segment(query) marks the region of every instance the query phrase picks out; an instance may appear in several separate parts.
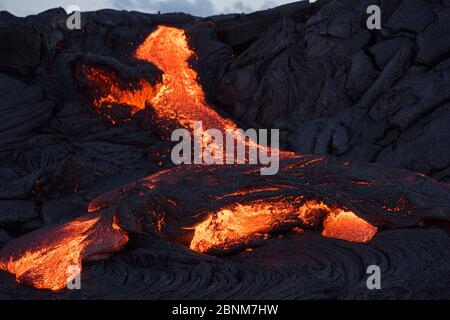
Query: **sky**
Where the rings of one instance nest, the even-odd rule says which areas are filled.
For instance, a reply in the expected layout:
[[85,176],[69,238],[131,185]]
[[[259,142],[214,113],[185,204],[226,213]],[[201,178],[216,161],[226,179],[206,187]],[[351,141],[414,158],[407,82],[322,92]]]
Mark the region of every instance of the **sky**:
[[17,16],[24,16],[41,12],[51,8],[60,7],[67,8],[71,5],[77,5],[83,11],[91,11],[105,8],[109,8],[123,10],[133,10],[151,13],[161,11],[162,13],[171,12],[184,12],[199,16],[206,16],[215,14],[235,12],[250,12],[258,10],[271,8],[283,4],[293,2],[296,0],[0,0],[0,10],[6,10]]

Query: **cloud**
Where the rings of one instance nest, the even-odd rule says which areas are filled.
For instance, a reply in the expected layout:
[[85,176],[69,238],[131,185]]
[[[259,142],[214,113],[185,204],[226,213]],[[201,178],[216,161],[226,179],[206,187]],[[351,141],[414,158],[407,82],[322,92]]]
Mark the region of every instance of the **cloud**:
[[265,10],[266,9],[273,8],[277,6],[282,4],[283,3],[278,3],[278,4],[273,1],[269,0],[267,1],[265,1],[261,8],[261,9]]
[[104,8],[110,8],[126,10],[133,10],[152,13],[160,11],[164,13],[171,12],[183,12],[190,13],[197,16],[206,16],[224,13],[230,13],[251,12],[277,6],[294,0],[201,0],[94,0],[41,0],[37,1],[23,0],[0,0],[0,10],[7,10],[19,16],[31,14],[36,14],[50,8],[59,7],[67,8],[71,4],[78,4],[83,11],[89,11],[98,10]]
[[152,13],[160,11],[161,13],[176,12],[180,12],[189,13],[196,16],[207,16],[215,14],[216,10],[213,4],[210,0],[149,0],[113,0],[113,6],[119,9],[132,10],[148,12],[152,12]]
[[226,8],[225,11],[230,12],[236,12],[236,13],[253,11],[254,9],[253,7],[247,6],[241,1],[236,1],[238,2],[234,2],[231,7]]
[[252,1],[252,5],[248,5],[247,1],[244,5],[244,1],[239,0],[234,2],[229,5],[224,7],[222,10],[223,13],[243,13],[241,12],[248,13],[263,10],[276,7],[280,5],[288,3],[295,0],[267,0],[263,2],[261,1]]

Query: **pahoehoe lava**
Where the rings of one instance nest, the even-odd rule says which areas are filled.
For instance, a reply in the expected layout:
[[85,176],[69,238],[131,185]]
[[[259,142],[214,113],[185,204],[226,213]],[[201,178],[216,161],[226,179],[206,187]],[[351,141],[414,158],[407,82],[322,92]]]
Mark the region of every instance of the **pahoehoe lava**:
[[[418,120],[410,119],[410,125],[426,126],[421,119],[435,120],[434,113],[448,116],[444,92],[420,109],[407,70],[437,87],[448,85],[448,60],[444,53],[414,52],[409,39],[394,30],[414,29],[419,44],[430,39],[429,31],[446,29],[438,21],[425,31],[418,26],[403,27],[398,15],[412,9],[402,1],[390,7],[389,29],[393,38],[385,41],[382,34],[369,34],[353,25],[354,12],[338,1],[320,1],[314,4],[297,3],[250,15],[198,18],[186,15],[151,15],[105,10],[88,14],[82,32],[61,31],[65,14],[55,9],[34,17],[20,18],[1,12],[0,37],[8,37],[12,25],[21,32],[34,22],[46,39],[22,35],[11,52],[29,45],[26,57],[5,54],[0,79],[10,91],[24,92],[5,100],[0,112],[15,110],[8,116],[17,123],[11,127],[2,121],[0,188],[0,207],[5,213],[0,219],[0,245],[0,268],[14,274],[0,273],[0,297],[29,298],[241,298],[448,298],[450,194],[444,169],[430,170],[413,166],[408,158],[394,155],[411,132],[384,128],[376,113],[392,120],[402,114],[380,109],[383,102],[402,98],[417,112]],[[279,127],[284,133],[284,148],[299,152],[272,150],[280,153],[280,172],[275,176],[260,176],[260,165],[171,165],[169,131],[181,127],[193,130],[193,121],[201,120],[207,128],[234,129],[241,125]],[[328,50],[315,54],[312,48],[329,48],[333,40],[348,45],[344,29],[340,35],[317,33],[324,18],[336,24],[350,18],[353,50],[347,65],[346,99],[337,81],[326,73],[349,58],[337,49],[329,66],[323,63]],[[322,86],[311,83],[317,108],[338,103],[354,105],[354,118],[348,121],[348,111],[339,108],[334,115],[322,110],[311,116],[306,105],[311,97],[303,86],[313,64],[328,71],[317,76]],[[373,263],[383,268],[383,290],[369,292],[365,286],[365,268]],[[65,290],[68,265],[82,266],[83,291]],[[349,123],[364,122],[363,112],[373,120],[372,138],[356,133],[349,139]],[[366,137],[382,147],[372,159],[356,156],[373,144]],[[436,151],[423,154],[438,167],[440,135],[436,133]],[[383,44],[393,51],[389,61],[380,62]],[[319,132],[311,150],[304,131]],[[294,78],[281,79],[287,64],[295,69]],[[293,130],[287,118],[290,111],[293,119],[305,121]],[[397,52],[386,41],[403,41]],[[296,65],[298,53],[311,65]],[[276,46],[269,46],[276,35],[285,40]],[[404,85],[409,90],[390,91],[392,86]],[[287,114],[279,116],[274,99]],[[420,64],[429,66],[426,75],[421,75]],[[333,98],[320,90],[336,90]],[[292,100],[300,104],[293,112]],[[280,97],[278,92],[284,92],[288,100]],[[437,45],[434,52],[446,51]],[[366,77],[357,85],[357,76]],[[432,102],[434,110],[425,109]],[[26,116],[28,108],[34,116]]]

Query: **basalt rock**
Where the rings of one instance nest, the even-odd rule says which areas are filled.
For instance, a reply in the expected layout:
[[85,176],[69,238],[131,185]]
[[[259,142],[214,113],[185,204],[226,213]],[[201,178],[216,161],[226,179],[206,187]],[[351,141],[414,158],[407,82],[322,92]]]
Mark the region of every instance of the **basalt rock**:
[[[445,3],[422,1],[328,1],[318,3],[303,14],[282,15],[241,52],[234,59],[222,60],[226,71],[217,75],[219,85],[209,98],[222,105],[245,126],[275,127],[284,131],[283,138],[285,147],[298,152],[336,155],[341,158],[386,164],[431,175],[442,181],[449,181],[448,172],[450,154],[443,150],[449,139],[443,124],[447,119],[449,83],[448,54],[450,46],[448,36],[450,25],[447,18],[449,10]],[[233,38],[231,25],[236,27],[235,38],[247,33],[238,27],[254,20],[253,16],[235,18],[217,22],[218,41],[226,42]],[[382,31],[366,29],[365,11],[369,4],[379,4],[382,12]],[[213,71],[216,65],[208,65],[208,61],[213,60],[214,53],[206,52],[203,57],[200,45],[201,67]],[[222,39],[219,34],[226,23],[227,37]],[[211,81],[205,72],[206,84]],[[217,51],[217,57],[224,55],[221,51]]]

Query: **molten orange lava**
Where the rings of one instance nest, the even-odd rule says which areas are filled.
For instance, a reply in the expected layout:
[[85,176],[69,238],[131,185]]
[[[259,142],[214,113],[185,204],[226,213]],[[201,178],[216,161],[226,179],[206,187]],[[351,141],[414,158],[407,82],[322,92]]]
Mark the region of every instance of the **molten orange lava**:
[[370,241],[377,232],[377,228],[349,211],[337,210],[329,214],[323,223],[323,229],[322,236],[337,238],[349,241],[360,242],[365,242]]
[[[292,224],[299,223],[300,212],[304,212],[303,207],[296,209],[290,202],[270,199],[269,201],[265,200],[257,201],[253,203],[244,205],[238,204],[228,208],[223,209],[210,215],[207,219],[196,227],[194,235],[190,245],[190,249],[200,252],[207,252],[216,249],[223,251],[243,245],[253,240],[263,237],[267,237],[270,232],[276,231],[277,227]],[[297,210],[298,214],[294,214]]]
[[332,209],[323,203],[312,200],[306,202],[299,206],[295,205],[294,201],[288,201],[284,200],[262,200],[246,205],[237,204],[229,208],[224,209],[212,214],[203,222],[195,228],[195,233],[190,245],[191,249],[200,252],[209,252],[213,250],[222,251],[242,247],[259,238],[267,238],[269,233],[276,232],[287,226],[293,228],[299,224],[312,228],[317,227],[325,217],[322,235],[328,237],[333,237],[356,242],[367,242],[376,234],[377,228],[371,225],[351,212],[338,209]]
[[[127,235],[122,231],[113,229],[111,220],[99,215],[90,215],[47,229],[35,231],[9,243],[1,250],[0,259],[0,268],[16,275],[16,281],[31,285],[37,288],[48,289],[55,291],[65,288],[68,282],[72,281],[77,275],[70,270],[81,270],[83,260],[121,250],[128,241]],[[6,261],[4,257],[9,257]]]
[[119,85],[119,81],[116,74],[112,72],[107,72],[97,67],[83,66],[83,69],[87,76],[87,79],[95,90],[95,97],[94,105],[98,108],[107,107],[105,108],[110,108],[115,104],[120,104],[128,106],[131,108],[131,114],[133,114],[140,110],[144,109],[146,106],[146,102],[151,100],[154,95],[154,90],[150,83],[144,80],[141,80],[136,88],[121,88]]
[[189,66],[189,59],[196,54],[190,49],[184,30],[160,25],[155,31],[151,33],[137,49],[135,55],[137,59],[153,63],[163,72],[163,79],[162,84],[158,84],[155,91],[146,80],[141,80],[137,89],[124,89],[119,86],[119,81],[114,73],[108,72],[95,67],[85,66],[83,68],[91,85],[95,90],[94,107],[101,108],[103,104],[119,104],[131,106],[134,113],[145,108],[147,103],[151,104],[157,114],[161,119],[174,120],[184,127],[194,129],[193,121],[202,121],[204,129],[215,128],[223,131],[235,128],[235,124],[231,121],[223,118],[206,103],[204,93],[197,81],[197,73]]
[[215,128],[223,131],[235,128],[235,124],[231,121],[223,118],[206,103],[205,99],[205,95],[202,88],[197,81],[198,75],[189,64],[189,60],[196,55],[190,48],[184,30],[165,26],[159,26],[154,32],[150,34],[144,42],[136,51],[135,55],[138,59],[147,61],[156,65],[159,69],[163,71],[163,82],[157,90],[158,92],[151,102],[155,110],[160,117],[177,121],[184,127],[193,129],[193,121],[202,121],[204,128]]
[[[202,143],[202,147],[210,146],[214,154],[216,147],[213,140],[203,132],[208,129],[218,129],[224,133],[228,130],[238,129],[234,122],[221,116],[207,104],[203,90],[197,81],[198,77],[196,71],[192,69],[189,63],[190,59],[195,56],[194,51],[189,48],[189,44],[184,30],[160,25],[155,31],[151,33],[135,52],[135,58],[155,64],[163,73],[162,84],[158,84],[155,91],[148,82],[141,80],[138,89],[123,89],[118,86],[119,81],[115,75],[93,67],[84,67],[88,80],[95,91],[94,106],[99,109],[105,106],[110,108],[111,104],[131,105],[133,113],[145,108],[147,103],[150,103],[159,118],[175,122],[188,129],[194,130],[194,121],[202,123],[202,131],[204,135]],[[238,132],[233,135],[236,140],[243,141],[246,146],[251,145],[255,147],[264,149]],[[110,120],[115,123],[115,119],[109,116]]]

